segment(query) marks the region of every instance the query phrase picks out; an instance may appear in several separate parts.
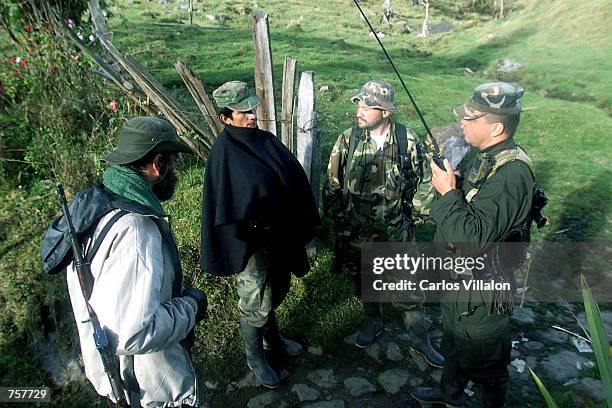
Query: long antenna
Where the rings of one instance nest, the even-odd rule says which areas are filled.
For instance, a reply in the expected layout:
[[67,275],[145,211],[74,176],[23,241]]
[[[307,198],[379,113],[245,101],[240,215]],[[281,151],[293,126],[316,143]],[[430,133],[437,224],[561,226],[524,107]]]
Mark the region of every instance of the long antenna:
[[414,99],[395,64],[384,46],[363,10],[360,6],[357,0],[352,0],[357,7],[383,51],[388,60],[393,68],[409,98],[414,107],[416,112],[424,126],[435,150],[433,160],[443,169],[445,169],[438,144],[433,135]]

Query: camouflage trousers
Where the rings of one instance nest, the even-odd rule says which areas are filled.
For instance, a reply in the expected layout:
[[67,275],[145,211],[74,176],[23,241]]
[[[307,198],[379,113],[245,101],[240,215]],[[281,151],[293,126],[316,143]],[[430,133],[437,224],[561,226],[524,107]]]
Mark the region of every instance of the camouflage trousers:
[[[363,243],[370,242],[406,242],[412,240],[414,235],[413,230],[399,229],[390,232],[385,230],[373,228],[361,228],[356,231],[345,231],[341,234],[341,239],[345,239],[344,268],[345,271],[354,278],[357,288],[358,295],[361,296],[361,247]],[[418,326],[427,329],[429,325],[423,314],[423,305],[425,298],[423,293],[419,291],[415,291],[411,301],[406,301],[404,296],[403,301],[392,300],[388,303],[397,311],[401,313],[404,322],[407,329]],[[382,298],[380,302],[376,302],[382,309]]]
[[244,270],[236,275],[238,296],[239,296],[238,306],[241,320],[254,327],[262,327],[267,321],[271,312],[275,310],[282,302],[288,293],[290,287],[291,275],[289,271],[278,270],[274,266],[274,259],[273,254],[262,251],[251,256]]

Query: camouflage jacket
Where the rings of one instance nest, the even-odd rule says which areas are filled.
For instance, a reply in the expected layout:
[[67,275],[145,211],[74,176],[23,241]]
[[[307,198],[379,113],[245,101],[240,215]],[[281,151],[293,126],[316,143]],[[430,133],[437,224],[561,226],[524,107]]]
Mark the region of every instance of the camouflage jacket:
[[[407,153],[412,164],[411,175],[416,180],[407,180],[401,168],[397,143],[395,122],[392,120],[383,149],[377,152],[376,144],[370,137],[368,131],[357,132],[358,140],[354,149],[353,157],[349,161],[349,142],[353,129],[349,128],[339,136],[332,150],[327,170],[327,178],[323,192],[325,213],[337,222],[343,219],[350,223],[350,229],[358,229],[366,227],[373,227],[391,232],[413,227],[405,224],[402,212],[404,210],[414,218],[425,219],[429,213],[429,207],[434,197],[434,190],[431,184],[431,175],[430,162],[425,156],[418,138],[413,131],[407,129]],[[407,181],[414,187],[405,196],[412,208],[402,208],[402,187]]]

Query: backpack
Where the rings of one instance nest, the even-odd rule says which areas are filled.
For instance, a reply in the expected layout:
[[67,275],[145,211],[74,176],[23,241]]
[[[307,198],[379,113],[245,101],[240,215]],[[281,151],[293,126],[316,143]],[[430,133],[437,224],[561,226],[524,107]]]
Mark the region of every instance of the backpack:
[[[100,184],[78,192],[69,203],[68,208],[78,240],[83,245],[93,234],[101,218],[115,209],[120,209],[105,226],[96,240],[88,250],[84,260],[90,263],[104,238],[114,223],[129,212],[150,213],[144,206],[111,193]],[[47,230],[44,237],[40,252],[43,264],[43,270],[49,274],[56,274],[64,270],[73,260],[73,251],[66,220],[63,215],[54,220]]]

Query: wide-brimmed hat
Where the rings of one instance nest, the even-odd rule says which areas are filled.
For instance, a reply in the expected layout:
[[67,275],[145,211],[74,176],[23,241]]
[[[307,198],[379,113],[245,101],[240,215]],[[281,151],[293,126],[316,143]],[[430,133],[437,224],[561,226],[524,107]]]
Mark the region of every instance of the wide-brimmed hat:
[[351,99],[353,103],[360,101],[364,103],[367,107],[380,109],[395,112],[399,110],[394,103],[394,89],[390,84],[377,80],[372,80],[363,85],[359,93],[352,97]]
[[246,83],[241,81],[231,81],[225,83],[213,91],[213,97],[216,103],[219,108],[228,108],[235,111],[245,112],[250,111],[259,105],[261,101],[259,97],[251,92],[248,88]]
[[466,103],[454,109],[454,113],[459,117],[463,119],[470,120],[483,116],[487,113],[491,113],[501,115],[509,115],[521,112],[521,107],[520,100],[525,90],[517,84],[502,82],[494,82],[479,85],[475,88],[471,97]]
[[137,117],[129,120],[124,124],[120,132],[118,144],[116,148],[103,156],[103,160],[115,164],[127,164],[135,162],[141,159],[152,152],[175,152],[192,153],[191,149],[179,139],[176,130],[171,123],[163,119],[155,117]]

